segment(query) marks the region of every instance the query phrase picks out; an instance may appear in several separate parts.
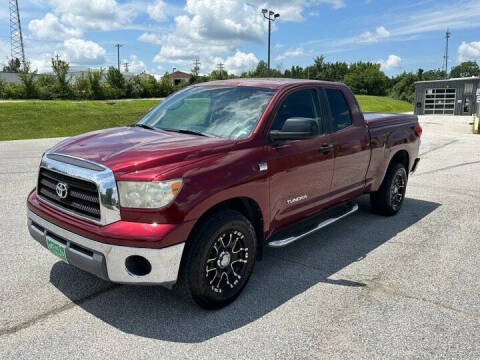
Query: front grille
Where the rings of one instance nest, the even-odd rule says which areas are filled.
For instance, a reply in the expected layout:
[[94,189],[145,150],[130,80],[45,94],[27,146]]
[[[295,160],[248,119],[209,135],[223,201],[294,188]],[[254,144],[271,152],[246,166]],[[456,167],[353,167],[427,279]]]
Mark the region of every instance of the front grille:
[[[56,206],[74,213],[83,216],[96,220],[100,220],[100,206],[97,185],[91,182],[79,179],[41,168],[39,173],[38,188],[37,192],[40,198],[52,203]],[[63,199],[57,195],[56,188],[58,183],[63,183],[67,185],[67,196]]]

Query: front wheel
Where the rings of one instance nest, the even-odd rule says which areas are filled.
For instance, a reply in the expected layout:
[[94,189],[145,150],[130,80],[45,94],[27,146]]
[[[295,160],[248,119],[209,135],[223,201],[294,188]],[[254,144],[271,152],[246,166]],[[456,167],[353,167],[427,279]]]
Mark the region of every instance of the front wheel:
[[234,300],[241,292],[245,286],[252,272],[256,256],[256,240],[255,231],[248,219],[238,212],[229,210],[215,214],[204,222],[195,232],[191,241],[186,247],[184,261],[182,265],[180,281],[184,291],[200,306],[207,309],[215,309],[225,306]]
[[382,215],[391,216],[396,214],[401,209],[404,200],[408,178],[406,169],[404,165],[400,163],[394,163],[388,169],[381,187],[375,192],[370,195],[371,205],[374,212]]

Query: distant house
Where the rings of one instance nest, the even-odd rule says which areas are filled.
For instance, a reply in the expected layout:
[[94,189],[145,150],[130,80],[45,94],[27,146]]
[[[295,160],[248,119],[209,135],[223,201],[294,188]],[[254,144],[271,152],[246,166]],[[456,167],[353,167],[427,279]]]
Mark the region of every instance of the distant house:
[[172,73],[169,76],[171,80],[173,85],[178,85],[180,82],[185,81],[189,81],[190,77],[191,79],[191,74],[180,71],[176,71]]

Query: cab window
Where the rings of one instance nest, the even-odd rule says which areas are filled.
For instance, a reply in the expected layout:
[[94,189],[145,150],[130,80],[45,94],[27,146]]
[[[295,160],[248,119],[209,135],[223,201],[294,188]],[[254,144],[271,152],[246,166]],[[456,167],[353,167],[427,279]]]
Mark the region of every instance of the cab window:
[[271,130],[281,130],[286,120],[290,118],[297,117],[310,118],[317,121],[321,133],[323,128],[322,121],[320,117],[319,104],[318,102],[317,91],[313,89],[305,89],[307,90],[302,90],[289,94],[283,101],[278,110],[272,125]]
[[343,94],[340,90],[334,89],[325,89],[325,91],[329,105],[331,115],[332,119],[332,131],[335,132],[343,129],[353,124],[352,122],[348,105]]

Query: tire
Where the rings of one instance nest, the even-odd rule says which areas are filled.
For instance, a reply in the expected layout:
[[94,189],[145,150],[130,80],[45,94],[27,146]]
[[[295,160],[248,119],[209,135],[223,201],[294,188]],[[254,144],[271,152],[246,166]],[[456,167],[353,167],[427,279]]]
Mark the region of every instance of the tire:
[[389,167],[380,188],[375,192],[370,194],[370,200],[373,212],[386,216],[391,216],[396,214],[401,209],[404,200],[408,178],[406,167],[400,163],[392,163]]
[[181,268],[178,286],[182,294],[190,298],[200,306],[206,309],[219,309],[229,304],[237,298],[247,283],[255,265],[257,243],[254,227],[239,211],[227,210],[214,214],[198,227],[186,246]]

